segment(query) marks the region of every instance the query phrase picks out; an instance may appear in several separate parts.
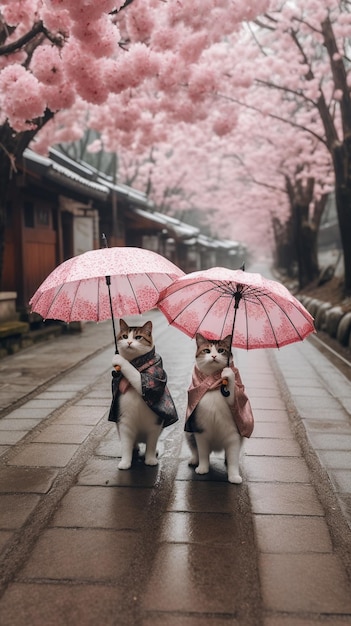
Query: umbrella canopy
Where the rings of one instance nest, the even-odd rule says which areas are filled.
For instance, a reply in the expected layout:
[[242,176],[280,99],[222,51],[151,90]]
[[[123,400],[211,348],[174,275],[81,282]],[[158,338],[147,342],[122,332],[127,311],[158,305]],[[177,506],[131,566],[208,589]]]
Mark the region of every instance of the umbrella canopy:
[[66,322],[77,321],[102,321],[110,318],[138,314],[151,309],[156,305],[160,292],[176,278],[181,276],[185,273],[171,262],[153,251],[132,247],[112,247],[85,252],[66,261],[53,270],[36,291],[29,303],[32,311],[38,313],[45,319],[58,319]]
[[219,339],[231,335],[233,346],[247,350],[259,348],[278,348],[288,344],[302,340],[315,330],[312,317],[299,301],[279,282],[264,278],[261,274],[219,267],[215,267],[207,270],[190,273],[177,279],[161,293],[157,306],[163,313],[171,324],[193,338],[198,332],[210,339]]

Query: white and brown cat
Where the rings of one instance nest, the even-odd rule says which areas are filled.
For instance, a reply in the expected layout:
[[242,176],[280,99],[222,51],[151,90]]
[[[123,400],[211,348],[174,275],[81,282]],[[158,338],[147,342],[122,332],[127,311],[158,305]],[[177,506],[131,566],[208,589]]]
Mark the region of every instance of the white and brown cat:
[[167,375],[163,367],[162,358],[156,353],[152,333],[152,322],[148,321],[141,326],[129,326],[124,320],[120,318],[120,328],[117,338],[118,353],[113,358],[112,363],[115,369],[112,373],[112,400],[108,420],[116,422],[121,443],[122,457],[118,465],[119,469],[130,469],[132,462],[133,454],[138,448],[139,443],[146,443],[144,463],[152,467],[158,464],[157,453],[157,442],[163,428],[172,424],[178,420],[177,411],[167,385]]
[[[191,386],[188,390],[188,398],[187,417],[185,425],[186,437],[192,453],[189,465],[194,466],[196,474],[205,474],[209,472],[211,452],[217,452],[224,451],[229,482],[238,484],[242,482],[239,466],[244,437],[249,437],[252,433],[254,422],[251,407],[243,386],[238,369],[234,367],[231,354],[231,336],[219,340],[209,339],[198,333],[196,337],[197,348]],[[223,378],[227,382],[224,396],[221,390]]]

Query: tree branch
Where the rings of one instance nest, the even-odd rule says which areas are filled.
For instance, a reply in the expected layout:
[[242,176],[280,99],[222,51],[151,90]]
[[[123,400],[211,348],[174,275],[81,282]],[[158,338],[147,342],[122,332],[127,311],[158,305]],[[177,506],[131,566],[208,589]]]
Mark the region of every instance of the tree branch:
[[250,105],[235,98],[221,94],[217,92],[216,96],[232,102],[234,102],[240,106],[259,113],[263,116],[265,115],[272,119],[275,119],[281,122],[289,125],[295,128],[297,128],[311,135],[328,147],[325,139],[319,135],[309,128],[299,124],[291,120],[286,119],[280,116],[276,115],[272,113],[263,113],[260,108]]
[[8,55],[13,53],[22,48],[34,39],[39,34],[43,34],[54,44],[61,47],[63,43],[63,36],[53,36],[44,26],[42,21],[37,21],[33,26],[33,28],[24,35],[15,41],[9,44],[0,47],[0,56]]

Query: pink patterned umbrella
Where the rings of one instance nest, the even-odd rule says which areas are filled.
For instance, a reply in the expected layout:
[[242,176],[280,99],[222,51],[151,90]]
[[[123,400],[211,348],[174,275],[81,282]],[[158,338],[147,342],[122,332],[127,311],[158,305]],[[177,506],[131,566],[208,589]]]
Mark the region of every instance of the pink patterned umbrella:
[[277,348],[302,340],[315,330],[312,316],[303,306],[281,283],[264,278],[261,274],[219,267],[215,267],[207,270],[190,273],[177,279],[161,293],[157,306],[164,314],[171,324],[193,338],[199,332],[208,338],[217,339],[231,335],[233,346],[247,350],[259,348]]
[[134,247],[108,247],[101,249],[89,251],[67,260],[54,269],[39,287],[29,302],[32,311],[38,313],[45,319],[56,319],[66,321],[102,321],[110,318],[138,314],[151,309],[156,305],[160,292],[176,278],[181,276],[185,273],[167,259],[152,251]]

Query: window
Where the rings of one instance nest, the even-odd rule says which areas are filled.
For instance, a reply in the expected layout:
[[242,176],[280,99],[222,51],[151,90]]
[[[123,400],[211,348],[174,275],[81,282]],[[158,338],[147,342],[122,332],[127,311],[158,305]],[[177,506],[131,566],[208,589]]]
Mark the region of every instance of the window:
[[51,208],[44,206],[35,206],[33,202],[29,201],[25,201],[23,207],[24,205],[24,226],[27,228],[51,228]]
[[24,203],[24,224],[26,228],[34,228],[35,226],[34,210],[34,206],[32,202],[27,201],[25,202]]

